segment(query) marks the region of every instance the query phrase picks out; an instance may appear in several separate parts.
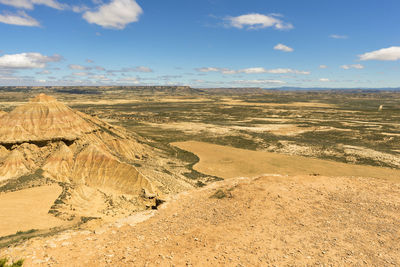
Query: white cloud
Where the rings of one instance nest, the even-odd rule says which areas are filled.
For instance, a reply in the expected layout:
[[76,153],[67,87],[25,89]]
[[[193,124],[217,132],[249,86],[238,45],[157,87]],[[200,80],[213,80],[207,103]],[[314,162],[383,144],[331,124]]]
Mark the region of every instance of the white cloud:
[[202,67],[204,68],[200,68],[196,69],[197,71],[202,72],[220,72],[221,70],[220,68],[210,67]]
[[22,53],[19,54],[4,55],[0,57],[0,68],[13,69],[26,69],[41,68],[45,68],[47,63],[52,62],[58,62],[63,58],[59,55],[45,56],[39,53]]
[[101,81],[111,81],[111,79],[103,75],[93,75],[88,78],[93,79]]
[[0,3],[6,5],[12,6],[18,8],[28,9],[32,10],[34,7],[34,5],[43,5],[56,9],[60,10],[64,9],[68,6],[67,5],[59,3],[58,1],[54,0],[0,0]]
[[320,78],[319,81],[324,82],[330,82],[330,79],[326,78]]
[[151,68],[143,66],[137,66],[139,67],[130,68],[126,69],[127,71],[138,72],[153,72],[153,70]]
[[200,68],[196,69],[197,71],[202,72],[219,72],[223,74],[236,74],[240,73],[251,74],[261,74],[265,73],[274,74],[296,74],[309,75],[310,73],[309,71],[305,71],[295,70],[289,68],[267,69],[260,67],[256,67],[237,70],[233,70],[225,68],[207,67],[203,67],[205,68]]
[[81,65],[75,64],[71,64],[67,66],[70,68],[68,69],[77,70],[85,70],[90,68]]
[[86,11],[83,16],[84,19],[90,23],[99,25],[105,28],[120,29],[124,29],[127,24],[138,21],[140,16],[143,12],[141,7],[137,4],[135,0],[112,0],[110,3],[101,5],[96,11]]
[[38,74],[51,74],[52,72],[48,70],[44,70],[40,72],[35,73]]
[[238,73],[255,74],[266,73],[269,71],[265,69],[260,67],[256,67],[254,68],[248,68],[237,71]]
[[90,74],[87,72],[75,72],[77,73],[72,73],[72,75],[82,77],[83,76],[87,76]]
[[364,67],[363,65],[359,64],[353,64],[351,65],[342,65],[341,68],[346,70],[351,69],[363,69]]
[[281,19],[277,18],[276,14],[265,15],[256,13],[250,13],[252,14],[247,14],[235,17],[229,17],[225,19],[229,22],[229,26],[241,29],[245,28],[250,29],[259,29],[271,27],[282,30],[285,29],[292,29],[293,27],[292,23],[283,22]]
[[398,46],[393,46],[391,47],[382,49],[366,53],[359,56],[360,60],[364,61],[369,60],[391,61],[393,61],[400,60],[400,47]]
[[7,14],[7,13],[0,15],[0,23],[22,26],[40,26],[40,23],[35,19],[31,17],[24,12],[22,11],[17,12],[19,13],[13,14]]
[[283,44],[280,43],[278,44],[274,47],[274,50],[278,50],[286,52],[293,52],[294,50],[294,49]]
[[81,13],[89,10],[89,8],[87,6],[83,5],[79,6],[72,6],[71,8],[73,12],[77,13]]
[[320,65],[319,68],[321,69],[325,69],[329,67],[325,65],[324,65]]
[[335,39],[346,39],[349,37],[345,35],[343,35],[332,34],[328,37]]
[[[143,66],[138,66],[136,67],[124,68],[117,70],[107,70],[108,73],[120,73],[137,72],[142,72],[149,73],[154,71],[151,68]],[[101,68],[103,67],[96,67],[97,70],[105,70]]]
[[274,69],[268,70],[268,73],[277,74],[290,74],[288,73],[297,74],[308,75],[311,73],[308,71],[303,71],[290,69],[278,68],[279,69]]
[[234,81],[234,83],[243,84],[255,84],[259,85],[264,84],[285,84],[286,82],[279,80],[265,80],[259,79],[261,80],[240,80]]

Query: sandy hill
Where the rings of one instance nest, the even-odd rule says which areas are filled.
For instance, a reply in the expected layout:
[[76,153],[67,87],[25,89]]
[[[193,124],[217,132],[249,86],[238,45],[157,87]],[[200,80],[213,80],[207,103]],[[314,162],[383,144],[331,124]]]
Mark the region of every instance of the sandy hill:
[[63,192],[53,206],[51,212],[65,219],[71,219],[78,215],[85,216],[100,217],[104,215],[114,215],[116,209],[128,211],[140,210],[154,206],[160,194],[155,182],[146,177],[133,165],[134,161],[150,159],[151,151],[144,145],[138,142],[136,138],[122,129],[106,123],[96,118],[71,109],[50,96],[41,94],[8,113],[2,112],[0,116],[0,184],[0,191],[12,191],[48,183],[57,183],[63,187]]
[[78,114],[52,97],[42,94],[30,100],[28,104],[17,107],[9,113],[1,116],[0,126],[0,144],[11,144],[28,142],[41,141],[68,140],[72,141],[77,139],[84,134],[93,132],[99,129],[98,126],[87,121]]
[[400,210],[399,201],[400,185],[398,181],[389,181],[382,179],[348,177],[298,176],[265,176],[256,178],[235,178],[216,183],[202,189],[180,194],[153,213],[153,217],[144,222],[135,224],[146,219],[146,214],[139,214],[127,221],[130,225],[122,227],[113,226],[92,233],[88,231],[76,233],[71,232],[52,237],[32,239],[20,246],[7,248],[0,250],[0,255],[16,260],[22,258],[26,260],[27,266],[202,266],[400,266],[399,223]]

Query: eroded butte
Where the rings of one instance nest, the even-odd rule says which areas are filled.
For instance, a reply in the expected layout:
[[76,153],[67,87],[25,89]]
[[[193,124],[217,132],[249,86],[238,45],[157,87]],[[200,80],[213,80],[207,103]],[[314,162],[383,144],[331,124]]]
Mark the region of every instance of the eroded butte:
[[54,203],[49,212],[61,219],[70,221],[83,216],[97,218],[120,216],[128,215],[135,211],[156,207],[158,199],[162,196],[162,192],[158,189],[162,184],[145,176],[133,165],[133,161],[145,161],[153,155],[152,149],[139,142],[138,138],[122,129],[104,122],[96,118],[74,110],[53,98],[44,94],[40,94],[25,104],[17,107],[9,113],[5,112],[0,113],[0,185],[3,193],[20,190],[31,187],[57,183],[62,187],[62,193]]

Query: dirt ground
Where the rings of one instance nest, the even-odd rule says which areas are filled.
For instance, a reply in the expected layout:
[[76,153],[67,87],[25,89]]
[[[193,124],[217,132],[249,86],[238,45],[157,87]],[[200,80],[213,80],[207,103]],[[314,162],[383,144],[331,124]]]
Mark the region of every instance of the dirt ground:
[[205,188],[179,194],[157,211],[153,217],[132,227],[126,225],[119,228],[115,226],[93,233],[88,231],[64,233],[58,236],[27,241],[24,245],[1,250],[0,256],[8,256],[13,259],[26,258],[26,266],[211,266],[377,266],[398,266],[400,262],[400,225],[397,221],[400,217],[400,183],[381,179],[310,176],[281,177],[277,176],[254,178],[234,178],[213,184]]
[[193,168],[200,172],[224,178],[242,177],[250,177],[268,174],[301,175],[306,175],[343,176],[353,176],[392,179],[398,180],[400,177],[400,170],[378,167],[348,164],[325,160],[304,157],[279,154],[261,151],[254,151],[194,141],[180,142],[171,144],[195,154],[201,159]]
[[52,185],[50,186],[44,186],[26,189],[15,192],[0,194],[0,236],[4,236],[14,234],[18,231],[25,231],[33,229],[44,229],[59,226],[65,223],[65,222],[49,214],[48,211],[54,202],[61,193],[61,188],[57,185]]

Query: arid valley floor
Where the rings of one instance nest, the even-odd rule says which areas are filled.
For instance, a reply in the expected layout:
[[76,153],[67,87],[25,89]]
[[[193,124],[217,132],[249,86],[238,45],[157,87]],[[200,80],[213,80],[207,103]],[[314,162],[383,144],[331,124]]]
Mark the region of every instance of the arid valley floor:
[[399,266],[400,261],[400,92],[363,90],[287,91],[253,89],[194,89],[186,87],[152,87],[24,88],[0,88],[0,257],[12,260],[25,259],[24,266],[312,266]]

